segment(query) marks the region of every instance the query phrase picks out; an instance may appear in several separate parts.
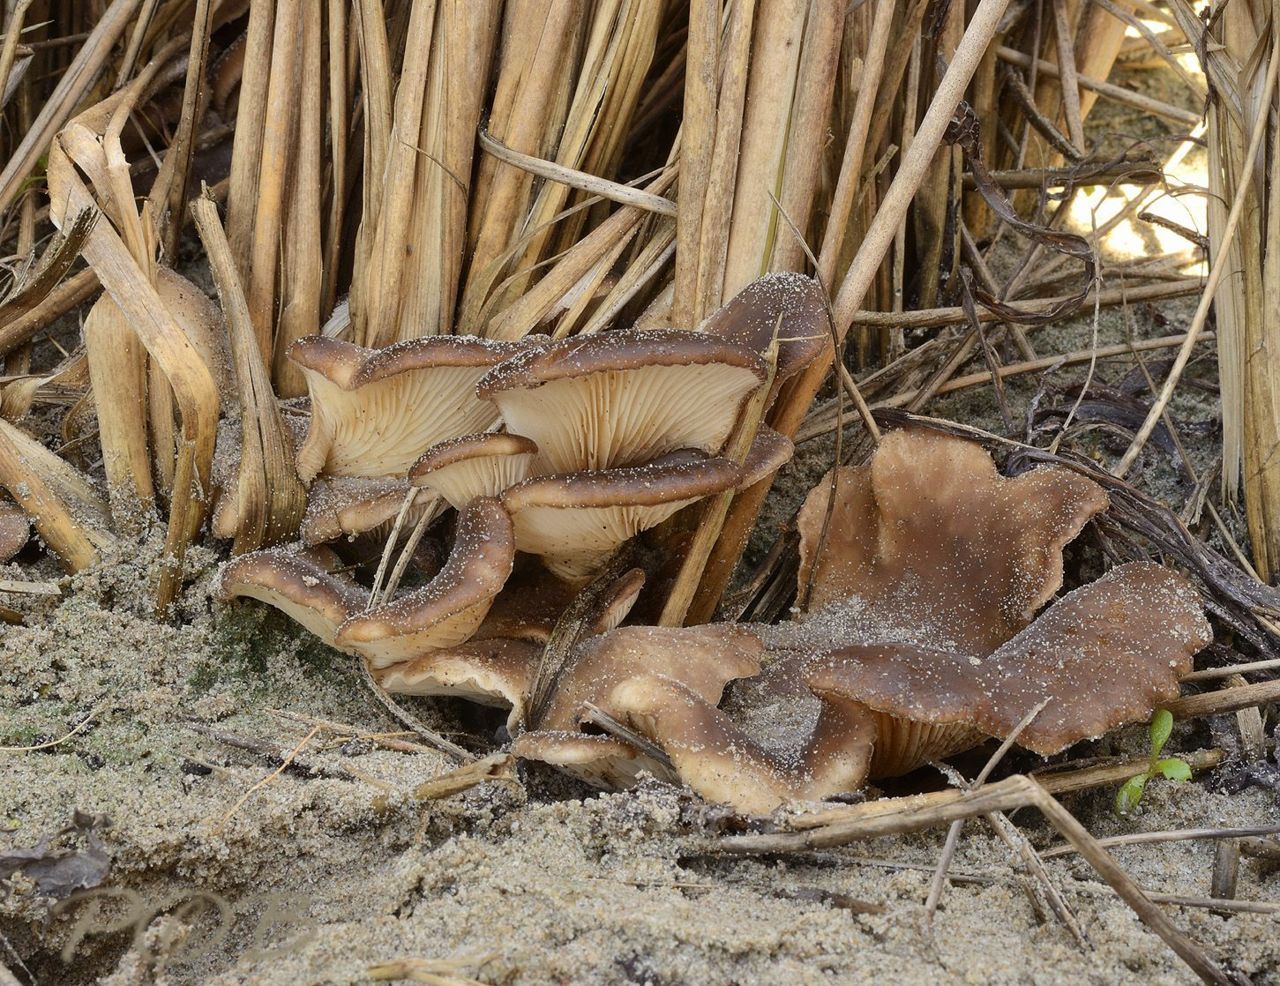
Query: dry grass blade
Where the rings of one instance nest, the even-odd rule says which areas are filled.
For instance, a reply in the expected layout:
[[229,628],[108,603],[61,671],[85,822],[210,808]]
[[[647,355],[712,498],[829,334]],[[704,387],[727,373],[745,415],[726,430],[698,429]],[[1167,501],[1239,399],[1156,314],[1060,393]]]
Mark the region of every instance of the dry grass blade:
[[226,318],[240,407],[241,455],[234,487],[224,491],[215,519],[215,534],[234,538],[233,553],[242,553],[293,538],[306,508],[306,493],[294,468],[292,439],[283,421],[261,358],[239,275],[213,201],[203,195],[190,206],[206,252]]
[[62,76],[56,88],[46,100],[31,127],[0,173],[0,213],[4,212],[15,200],[40,157],[47,153],[56,132],[64,125],[84,99],[104,69],[112,49],[122,35],[138,6],[139,0],[114,0],[101,16],[70,67]]
[[96,564],[102,550],[114,547],[105,507],[88,481],[68,464],[15,426],[0,418],[0,482],[32,520],[38,533],[70,571],[75,572]]

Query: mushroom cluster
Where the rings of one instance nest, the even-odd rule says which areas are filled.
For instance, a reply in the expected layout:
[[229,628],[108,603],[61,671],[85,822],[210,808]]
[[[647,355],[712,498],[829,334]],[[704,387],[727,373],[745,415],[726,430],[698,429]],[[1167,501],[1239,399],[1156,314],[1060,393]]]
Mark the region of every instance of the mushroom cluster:
[[[422,584],[374,604],[333,545],[313,543],[244,554],[224,570],[224,594],[259,598],[287,612],[327,643],[360,657],[385,689],[406,694],[449,694],[508,709],[513,752],[605,786],[626,786],[645,770],[747,813],[765,813],[789,801],[826,798],[1008,734],[1039,707],[1018,743],[1043,755],[1141,718],[1178,694],[1178,680],[1210,637],[1198,594],[1185,577],[1155,564],[1128,564],[1062,597],[1064,548],[1108,502],[1102,487],[1074,471],[1048,466],[1008,479],[975,443],[912,427],[887,434],[866,465],[834,469],[810,494],[799,516],[801,617],[782,626],[720,625],[679,628],[622,625],[643,584],[642,572],[598,578],[622,544],[701,498],[755,483],[787,461],[791,443],[763,428],[741,461],[729,456],[749,402],[761,409],[825,342],[825,308],[816,283],[793,274],[757,281],[696,331],[622,331],[571,339],[497,343],[457,337],[425,339],[372,352],[328,338],[302,339],[292,351],[310,386],[311,423],[298,455],[300,474],[332,498],[355,482],[383,503],[382,522],[411,502],[423,517],[456,510],[448,555]],[[574,612],[590,599],[568,642],[555,630],[563,658],[548,679],[544,653],[563,611]]]
[[[309,389],[310,421],[296,458],[300,478],[311,487],[302,544],[247,554],[230,562],[223,574],[224,595],[259,598],[285,611],[329,644],[362,657],[387,689],[411,693],[450,692],[521,709],[525,687],[559,611],[596,576],[623,544],[701,498],[754,484],[788,461],[791,442],[763,427],[740,462],[725,452],[749,402],[757,395],[767,400],[825,344],[825,310],[815,282],[796,275],[771,275],[750,286],[697,331],[627,330],[555,341],[540,337],[508,343],[465,337],[429,337],[373,351],[325,336],[295,342],[288,356],[301,368]],[[447,559],[426,583],[371,606],[371,594],[347,572],[334,540],[378,529],[397,517],[424,523],[452,508],[457,517]]]
[[[1051,602],[1063,583],[1062,549],[1107,502],[1104,490],[1091,480],[1060,467],[1043,467],[1012,479],[1001,477],[989,455],[974,443],[920,429],[887,434],[867,465],[834,470],[811,492],[798,518],[802,541],[799,590],[811,587],[805,616],[777,627],[734,628],[757,638],[754,650],[737,639],[714,656],[688,649],[684,661],[671,661],[657,641],[643,660],[607,635],[581,646],[576,662],[595,685],[591,702],[662,749],[679,778],[704,797],[750,813],[765,813],[789,801],[818,799],[860,788],[868,779],[898,775],[996,737],[1007,737],[1031,711],[1043,707],[1017,737],[1020,745],[1045,756],[1139,719],[1178,695],[1178,680],[1211,636],[1196,589],[1181,575],[1153,563],[1129,563]],[[593,779],[600,773],[557,721],[515,740],[515,751]],[[576,698],[583,685],[567,675],[564,692]],[[618,777],[617,752],[610,749],[610,774]],[[601,666],[603,654],[618,654],[616,662]],[[720,690],[734,681],[723,703]]]

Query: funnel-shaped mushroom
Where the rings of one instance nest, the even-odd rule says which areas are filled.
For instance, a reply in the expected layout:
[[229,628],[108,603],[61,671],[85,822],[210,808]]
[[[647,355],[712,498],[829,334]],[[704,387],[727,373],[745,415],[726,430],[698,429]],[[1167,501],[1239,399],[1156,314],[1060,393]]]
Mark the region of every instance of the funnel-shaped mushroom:
[[652,528],[687,505],[703,497],[733,488],[739,482],[741,471],[731,460],[705,457],[692,451],[664,457],[646,465],[535,477],[506,490],[501,501],[514,520],[517,548],[541,556],[552,572],[568,581],[581,583],[590,579],[618,547],[641,531]]
[[810,493],[796,521],[801,537],[799,579],[801,596],[811,579],[812,590],[804,605],[812,612],[834,602],[857,596],[868,609],[928,635],[937,644],[970,653],[988,653],[1024,627],[1063,584],[1062,548],[1108,503],[1104,489],[1084,476],[1059,467],[1041,467],[1012,479],[1001,477],[989,455],[975,443],[918,428],[887,433],[867,465],[835,470],[836,502],[822,540],[833,480],[830,473]]
[[[1006,737],[1026,714],[1046,699],[1046,708],[1018,735],[1019,744],[1040,754],[1053,754],[1082,739],[1095,738],[1120,725],[1148,718],[1153,710],[1179,696],[1178,678],[1192,669],[1192,656],[1212,639],[1196,590],[1180,575],[1156,564],[1139,562],[1119,566],[1098,580],[1062,597],[1030,625],[988,656],[942,651],[911,643],[860,645],[839,649],[819,660],[827,690],[862,703],[894,721],[931,726],[962,724],[989,736]],[[872,768],[876,776],[907,772],[932,756],[914,749],[877,749]]]
[[299,475],[308,483],[317,475],[403,478],[412,463],[429,447],[448,438],[480,432],[496,423],[497,415],[492,405],[476,398],[474,387],[491,367],[527,348],[533,343],[507,343],[462,336],[425,337],[373,351],[340,340],[314,336],[298,340],[289,349],[289,358],[301,368],[310,392],[312,412],[308,434],[295,459]]
[[490,498],[476,499],[459,514],[453,549],[446,564],[428,585],[348,619],[337,631],[336,645],[363,655],[374,669],[417,658],[430,650],[453,647],[469,639],[477,630],[512,570],[515,550],[511,520],[498,502]]
[[840,578],[845,601],[821,582],[826,608],[806,620],[762,631],[777,654],[763,676],[736,685],[725,710],[683,694],[671,684],[630,679],[610,696],[616,714],[663,748],[694,790],[749,812],[766,811],[788,799],[821,797],[858,786],[865,778],[898,774],[973,745],[985,736],[1005,737],[1043,700],[1049,703],[1018,739],[1022,745],[1044,754],[1141,718],[1177,694],[1177,680],[1210,637],[1197,592],[1184,577],[1151,563],[1127,564],[1057,601],[1037,618],[1035,612],[1062,583],[1061,548],[1106,499],[1095,484],[1065,469],[1041,469],[1015,480],[1000,479],[985,452],[960,440],[920,432],[887,436],[867,468],[848,471],[841,484],[825,547],[815,544],[822,518],[813,503],[829,496],[826,482],[806,505],[806,561],[816,561],[820,579]]
[[496,402],[510,431],[533,438],[540,450],[536,473],[563,473],[637,465],[679,449],[697,449],[712,455],[721,450],[747,398],[767,378],[763,360],[749,348],[702,333],[671,330],[615,332],[563,340],[506,361],[487,374],[476,389],[479,396]]
[[674,684],[701,702],[715,707],[728,681],[757,673],[761,646],[756,635],[730,624],[687,628],[623,627],[580,643],[561,672],[536,730],[519,736],[511,749],[518,756],[550,763],[591,782],[621,787],[631,783],[641,769],[663,777],[670,774],[662,765],[613,737],[583,735],[578,728],[588,702],[621,719],[627,712],[614,703],[615,690],[634,679]]
[[518,435],[503,433],[485,433],[451,439],[431,447],[414,463],[409,472],[410,484],[432,489],[444,497],[454,507],[460,509],[476,497],[496,497],[528,477],[538,449],[535,443]]
[[743,345],[761,354],[767,351],[776,336],[778,343],[777,365],[768,402],[770,406],[782,387],[791,377],[814,361],[829,344],[831,330],[822,289],[816,280],[797,273],[778,272],[768,274],[747,286],[720,309],[709,316],[700,327],[701,331],[725,340]]

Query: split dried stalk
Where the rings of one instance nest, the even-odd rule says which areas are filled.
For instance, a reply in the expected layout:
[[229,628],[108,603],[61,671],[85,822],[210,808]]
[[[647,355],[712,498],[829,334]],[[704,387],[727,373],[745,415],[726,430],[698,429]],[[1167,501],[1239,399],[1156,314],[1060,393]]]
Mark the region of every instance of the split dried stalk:
[[287,540],[295,535],[306,507],[306,493],[294,467],[292,439],[282,419],[259,349],[240,278],[214,203],[205,195],[191,204],[198,233],[204,245],[226,319],[236,381],[240,414],[241,454],[235,484],[222,492],[228,506],[220,504],[215,520],[215,534],[233,537],[233,553],[239,554]]

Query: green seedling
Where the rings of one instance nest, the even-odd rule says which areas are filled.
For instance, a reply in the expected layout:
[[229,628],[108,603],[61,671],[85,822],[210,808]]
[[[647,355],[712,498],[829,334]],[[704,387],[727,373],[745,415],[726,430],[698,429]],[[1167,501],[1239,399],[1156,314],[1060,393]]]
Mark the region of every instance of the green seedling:
[[1151,721],[1150,728],[1151,751],[1149,764],[1145,772],[1129,778],[1117,792],[1115,807],[1118,814],[1127,815],[1133,812],[1141,801],[1148,781],[1158,775],[1172,781],[1183,782],[1191,778],[1191,769],[1187,762],[1178,757],[1160,757],[1161,753],[1172,731],[1174,719],[1169,711],[1161,709],[1156,712]]

